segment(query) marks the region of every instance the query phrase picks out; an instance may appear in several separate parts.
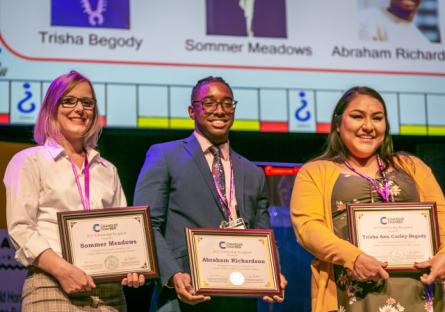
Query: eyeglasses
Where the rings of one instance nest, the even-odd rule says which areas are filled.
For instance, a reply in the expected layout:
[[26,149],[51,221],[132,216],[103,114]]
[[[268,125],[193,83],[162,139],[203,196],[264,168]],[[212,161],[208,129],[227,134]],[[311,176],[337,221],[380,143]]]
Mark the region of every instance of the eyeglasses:
[[220,100],[216,100],[212,98],[205,98],[201,100],[195,100],[191,102],[194,103],[200,103],[203,109],[206,113],[211,113],[215,111],[217,108],[220,104],[225,113],[232,113],[234,112],[236,107],[237,101],[229,98],[224,99]]
[[77,104],[80,101],[82,105],[85,110],[93,110],[96,104],[96,99],[92,98],[82,97],[84,98],[79,98],[71,96],[66,96],[61,98],[60,103],[64,108],[74,108]]

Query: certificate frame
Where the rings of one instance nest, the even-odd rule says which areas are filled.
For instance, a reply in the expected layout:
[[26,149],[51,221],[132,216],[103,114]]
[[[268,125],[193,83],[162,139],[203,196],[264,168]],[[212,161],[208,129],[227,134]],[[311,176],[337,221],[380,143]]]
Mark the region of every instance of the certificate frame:
[[[396,273],[399,272],[421,272],[414,267],[414,262],[426,261],[437,253],[440,242],[436,203],[434,202],[402,202],[400,203],[355,203],[347,204],[347,210],[348,224],[351,242],[368,254],[375,257],[381,261],[388,261],[387,271]],[[419,244],[415,241],[423,238],[427,244],[425,248],[428,252],[421,258],[411,261],[416,255],[416,250],[407,252],[403,250],[409,248],[404,246],[415,245],[424,246],[423,244]],[[422,229],[420,233],[413,234],[408,232],[414,226],[412,214],[416,214],[425,220],[419,219],[418,225],[427,227]],[[380,234],[371,231],[361,229],[359,224],[366,221],[375,220],[365,224],[380,222],[381,225],[375,226],[375,230],[382,230]],[[388,256],[377,256],[371,250],[370,245],[376,245],[381,250],[386,248],[394,247]],[[375,243],[365,244],[364,240],[375,240]],[[403,225],[406,219],[412,219],[407,225]]]
[[[148,279],[158,278],[159,274],[149,210],[148,206],[133,206],[92,210],[69,211],[57,213],[59,232],[63,258],[72,264],[77,266],[91,276],[95,281],[119,281],[129,273],[143,274]],[[96,241],[93,243],[79,242],[85,237]],[[103,259],[103,265],[100,264]]]
[[[272,230],[266,229],[224,229],[194,228],[185,228],[192,282],[192,285],[196,294],[203,295],[253,297],[283,295],[283,291],[280,285],[280,272],[274,235]],[[221,286],[221,282],[213,283],[206,279],[206,275],[203,269],[203,262],[204,258],[200,259],[203,254],[203,248],[207,250],[206,246],[212,246],[222,252],[229,248],[234,248],[244,243],[248,246],[250,244],[263,246],[264,263],[259,264],[255,263],[250,266],[251,272],[246,273],[241,270],[236,270],[226,277],[231,281],[235,280],[238,285],[240,280],[249,282],[249,279],[254,279],[255,269],[257,266],[266,269],[266,281],[259,279],[259,284],[266,282],[260,287],[249,287],[239,285]],[[239,263],[216,263],[215,265],[220,267],[224,270],[223,266],[237,266]],[[226,251],[234,257],[237,251]],[[212,270],[211,272],[219,274],[220,270]],[[243,253],[248,255],[249,251],[244,250]],[[226,279],[225,273],[222,273],[222,278]],[[247,261],[257,261],[252,258]],[[236,258],[232,258],[238,261],[243,261]],[[240,267],[247,263],[241,263]],[[220,256],[215,256],[212,261],[216,258]],[[221,280],[221,275],[217,278]],[[217,241],[218,246],[214,245]],[[261,253],[259,253],[261,260]]]

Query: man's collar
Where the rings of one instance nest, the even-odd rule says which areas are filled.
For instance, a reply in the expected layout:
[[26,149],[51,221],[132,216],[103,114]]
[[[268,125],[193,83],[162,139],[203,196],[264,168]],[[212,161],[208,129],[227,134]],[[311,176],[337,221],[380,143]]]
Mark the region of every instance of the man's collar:
[[[204,136],[195,130],[194,135],[198,142],[203,152],[204,153],[208,152],[209,148],[214,145]],[[222,153],[222,157],[224,160],[228,160],[230,152],[229,141],[227,141],[224,143],[216,146],[220,148],[220,149]]]

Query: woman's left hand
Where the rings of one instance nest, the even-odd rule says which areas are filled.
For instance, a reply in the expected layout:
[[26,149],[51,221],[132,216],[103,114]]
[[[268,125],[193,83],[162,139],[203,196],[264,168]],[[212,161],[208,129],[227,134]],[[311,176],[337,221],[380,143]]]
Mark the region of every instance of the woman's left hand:
[[141,274],[133,273],[128,273],[127,276],[122,279],[121,284],[124,286],[132,287],[134,288],[138,288],[139,286],[143,286],[145,283],[145,276]]
[[445,281],[445,253],[438,253],[433,258],[423,262],[416,263],[414,264],[417,269],[425,269],[430,268],[430,273],[424,273],[420,278],[421,282],[425,284],[429,285],[435,282]]

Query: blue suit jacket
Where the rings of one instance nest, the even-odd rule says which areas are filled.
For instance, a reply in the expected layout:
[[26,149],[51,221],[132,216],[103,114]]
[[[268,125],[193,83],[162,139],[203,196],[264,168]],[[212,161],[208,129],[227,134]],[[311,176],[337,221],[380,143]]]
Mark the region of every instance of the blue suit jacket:
[[[145,162],[139,175],[135,190],[134,205],[149,205],[151,215],[162,285],[166,285],[169,278],[177,272],[190,272],[189,267],[184,228],[218,228],[224,217],[210,169],[200,146],[193,134],[186,139],[153,145],[148,150]],[[231,150],[238,215],[248,223],[249,228],[270,228],[265,178],[263,172],[251,162]]]

